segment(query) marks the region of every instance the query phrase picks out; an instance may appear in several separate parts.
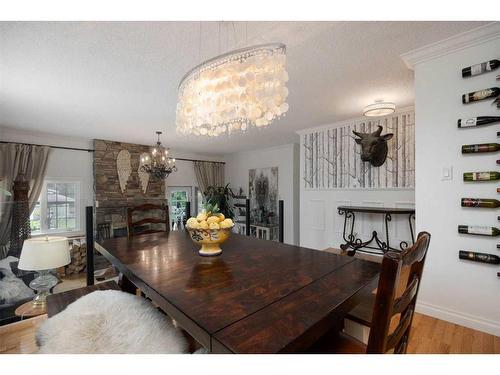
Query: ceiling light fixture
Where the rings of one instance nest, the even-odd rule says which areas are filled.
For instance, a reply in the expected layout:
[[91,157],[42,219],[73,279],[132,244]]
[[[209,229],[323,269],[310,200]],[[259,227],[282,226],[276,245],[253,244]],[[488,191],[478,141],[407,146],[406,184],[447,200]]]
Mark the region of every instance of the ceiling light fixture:
[[165,179],[173,172],[177,171],[175,164],[175,158],[171,158],[168,156],[169,150],[164,148],[161,144],[160,136],[163,132],[157,131],[156,133],[158,137],[157,143],[152,149],[151,154],[141,158],[141,165],[140,169],[145,172],[149,174],[153,181],[157,181]]
[[395,108],[396,108],[395,104],[390,102],[385,102],[381,100],[378,100],[374,103],[369,105],[364,108],[363,113],[364,116],[382,116],[390,114],[395,112]]
[[286,45],[279,43],[254,46],[229,52],[218,56],[204,62],[187,73],[180,82],[178,90],[178,99],[176,115],[176,122],[177,132],[184,135],[192,134],[211,137],[247,130],[250,126],[263,127],[267,126],[272,122],[286,113],[289,107],[286,101],[289,92],[286,86],[288,79],[288,74],[286,70]]

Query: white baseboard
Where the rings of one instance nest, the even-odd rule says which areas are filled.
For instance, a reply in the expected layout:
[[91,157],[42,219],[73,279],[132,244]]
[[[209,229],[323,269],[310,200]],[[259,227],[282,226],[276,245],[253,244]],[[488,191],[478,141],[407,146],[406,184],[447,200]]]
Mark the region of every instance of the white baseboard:
[[500,336],[500,322],[493,321],[479,318],[463,313],[461,313],[424,302],[418,302],[416,306],[416,311],[423,314],[470,328],[484,332],[497,336]]

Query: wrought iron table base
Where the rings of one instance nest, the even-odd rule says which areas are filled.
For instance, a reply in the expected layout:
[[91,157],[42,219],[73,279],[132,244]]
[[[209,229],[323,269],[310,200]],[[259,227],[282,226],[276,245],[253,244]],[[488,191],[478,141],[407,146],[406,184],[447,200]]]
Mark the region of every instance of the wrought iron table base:
[[[343,207],[339,207],[338,210],[339,215],[344,215],[343,238],[345,243],[340,245],[340,248],[349,255],[353,256],[358,251],[371,254],[384,254],[389,251],[401,251],[409,247],[408,241],[401,241],[399,244],[399,249],[390,246],[389,227],[389,222],[392,221],[392,214],[400,214],[396,211],[386,212],[382,209],[378,210],[371,210],[364,211],[360,209],[356,209],[357,212],[376,213],[383,214],[385,223],[385,241],[381,240],[377,231],[373,231],[370,240],[364,241],[354,236],[355,215],[354,211],[348,208]],[[415,212],[402,212],[408,215],[408,222],[411,235],[412,244],[414,244],[414,232],[412,223],[415,219]],[[350,233],[347,235],[347,222],[351,218]],[[374,252],[367,249],[375,250]]]

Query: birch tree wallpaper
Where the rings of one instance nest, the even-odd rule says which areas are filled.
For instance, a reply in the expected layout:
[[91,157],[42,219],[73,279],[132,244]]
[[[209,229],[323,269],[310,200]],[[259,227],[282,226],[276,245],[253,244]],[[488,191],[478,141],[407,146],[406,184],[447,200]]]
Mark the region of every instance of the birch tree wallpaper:
[[[339,127],[318,130],[301,135],[303,158],[303,187],[313,189],[344,188],[414,188],[415,180],[414,111],[408,111],[373,120],[363,120]],[[375,131],[378,125],[383,126],[382,134],[393,133],[393,138],[387,142],[388,148],[387,161],[381,167],[372,167],[369,162],[362,162],[360,155],[361,151],[360,146],[355,144],[353,130],[360,132],[367,133]]]

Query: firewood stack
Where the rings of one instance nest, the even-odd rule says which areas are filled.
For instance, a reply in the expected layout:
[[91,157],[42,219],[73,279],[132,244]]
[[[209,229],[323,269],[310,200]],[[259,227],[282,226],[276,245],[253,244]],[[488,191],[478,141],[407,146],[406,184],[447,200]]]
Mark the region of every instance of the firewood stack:
[[77,274],[85,271],[86,267],[86,245],[84,239],[74,239],[70,247],[71,263],[65,267],[65,274],[68,275],[73,274]]

